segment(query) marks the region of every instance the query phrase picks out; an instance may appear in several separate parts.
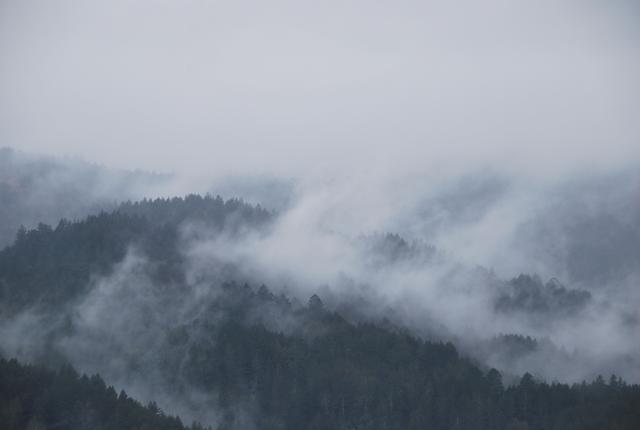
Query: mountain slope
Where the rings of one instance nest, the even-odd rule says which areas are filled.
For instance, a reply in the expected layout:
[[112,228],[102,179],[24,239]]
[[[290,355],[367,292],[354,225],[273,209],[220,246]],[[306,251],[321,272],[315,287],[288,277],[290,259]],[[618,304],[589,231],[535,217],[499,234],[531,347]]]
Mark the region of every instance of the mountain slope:
[[[166,415],[153,403],[145,407],[129,397],[122,390],[118,396],[113,387],[107,386],[100,376],[96,375],[89,377],[85,375],[80,376],[70,367],[65,367],[56,372],[38,367],[21,365],[15,360],[0,359],[0,422],[4,430],[39,429],[108,430],[141,430],[145,429],[170,430],[187,430],[179,418]],[[190,429],[196,430],[203,428],[195,423]]]
[[[306,304],[263,287],[234,281],[237,272],[211,258],[207,272],[194,272],[181,249],[183,229],[192,224],[208,225],[207,232],[233,238],[247,230],[255,233],[268,226],[272,216],[263,209],[217,198],[191,196],[186,198],[123,204],[121,210],[75,222],[62,221],[55,229],[42,224],[35,230],[21,231],[15,244],[0,252],[0,281],[2,296],[0,315],[0,350],[4,355],[52,367],[70,364],[84,372],[99,373],[110,383],[122,387],[143,401],[156,401],[163,410],[224,429],[523,429],[637,429],[640,425],[640,386],[624,384],[618,377],[575,385],[545,383],[527,374],[506,388],[500,373],[461,355],[453,344],[422,339],[383,319],[360,320],[326,307],[318,296],[312,296]],[[576,294],[555,283],[544,285],[535,278],[522,277],[513,281],[515,295],[504,295],[501,312],[535,311],[540,307],[554,313],[553,296],[572,303]],[[387,238],[394,261],[406,254],[432,258],[430,250],[406,252],[399,238]],[[9,398],[24,388],[11,386],[1,408],[12,408]],[[39,388],[27,384],[24,396],[37,395]],[[47,387],[47,372],[35,375],[35,386],[39,377]],[[101,414],[93,421],[112,426]],[[54,417],[36,417],[55,424]],[[410,258],[422,265],[422,257]]]

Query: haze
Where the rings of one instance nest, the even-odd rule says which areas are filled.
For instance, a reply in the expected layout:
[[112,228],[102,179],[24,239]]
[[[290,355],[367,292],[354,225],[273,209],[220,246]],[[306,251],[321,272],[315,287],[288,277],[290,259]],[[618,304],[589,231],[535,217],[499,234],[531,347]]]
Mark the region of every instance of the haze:
[[498,369],[512,385],[527,371],[544,381],[579,382],[614,373],[630,383],[640,383],[640,103],[640,8],[634,0],[292,1],[117,0],[103,1],[0,0],[0,354],[27,363],[69,363],[83,372],[96,372],[144,402],[156,400],[163,410],[210,424],[225,423],[229,409],[239,413],[235,428],[261,428],[262,417],[254,397],[225,406],[219,402],[225,388],[197,384],[217,373],[188,373],[214,361],[216,339],[211,328],[237,317],[264,327],[282,338],[313,338],[324,329],[313,321],[329,310],[355,323],[370,322],[432,341],[446,341],[482,367]]
[[0,142],[27,151],[80,157],[112,166],[178,173],[199,179],[246,173],[322,178],[359,175],[387,183],[408,173],[418,174],[445,166],[460,171],[490,167],[542,176],[579,168],[606,169],[638,160],[640,128],[640,52],[637,48],[639,8],[633,1],[464,1],[338,2],[274,1],[68,1],[1,0],[0,11]]

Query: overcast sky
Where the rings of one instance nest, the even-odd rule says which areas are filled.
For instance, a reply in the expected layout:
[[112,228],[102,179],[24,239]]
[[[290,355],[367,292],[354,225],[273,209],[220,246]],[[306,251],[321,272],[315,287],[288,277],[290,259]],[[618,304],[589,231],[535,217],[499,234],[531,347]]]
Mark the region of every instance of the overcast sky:
[[405,172],[443,163],[475,168],[487,163],[501,163],[533,171],[553,171],[587,165],[605,165],[640,159],[640,89],[639,8],[633,0],[389,1],[131,0],[88,1],[55,0],[0,0],[0,144],[32,152],[76,156],[114,166],[201,174],[254,172],[299,175],[312,172],[320,175],[371,168]]
[[[571,370],[594,371],[593,363],[639,381],[640,367],[628,361],[638,355],[635,319],[639,305],[636,263],[640,207],[640,85],[640,0],[226,0],[0,0],[0,146],[57,156],[74,156],[111,166],[182,174],[162,195],[210,191],[245,198],[252,190],[267,207],[281,199],[283,209],[269,234],[232,238],[196,234],[199,241],[184,247],[192,280],[217,279],[218,262],[235,264],[250,277],[275,287],[290,284],[306,298],[321,285],[347,292],[362,283],[380,295],[380,309],[398,299],[415,325],[438,323],[462,338],[515,331],[550,338],[562,346],[583,348]],[[524,272],[569,282],[611,280],[613,286],[586,315],[539,327],[521,317],[496,317],[490,290],[476,286],[478,264],[507,280]],[[437,246],[439,257],[435,264],[374,268],[353,237],[387,230]],[[38,208],[59,190],[84,179],[71,168],[69,174],[45,175],[34,187],[33,207]],[[128,189],[106,176],[95,184],[100,198],[115,189],[113,200],[159,195],[145,183]],[[538,364],[552,376],[567,377],[566,367],[552,368],[543,356]],[[97,304],[109,311],[121,299],[98,296]],[[92,334],[73,336],[94,351]],[[15,340],[31,342],[18,320]],[[223,178],[219,175],[260,174],[257,178]],[[104,285],[119,285],[119,271]],[[132,276],[125,262],[122,280]],[[263,179],[271,174],[294,180]],[[94,201],[83,196],[76,205]],[[43,212],[57,221],[58,213]]]

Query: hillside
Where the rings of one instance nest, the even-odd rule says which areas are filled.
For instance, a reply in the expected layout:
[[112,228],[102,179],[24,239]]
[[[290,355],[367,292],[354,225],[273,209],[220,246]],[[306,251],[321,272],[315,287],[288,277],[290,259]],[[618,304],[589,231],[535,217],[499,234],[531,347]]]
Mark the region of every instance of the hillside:
[[166,415],[152,402],[145,407],[122,391],[118,395],[112,386],[107,386],[99,375],[78,375],[72,367],[64,367],[56,372],[39,367],[21,365],[15,360],[0,359],[0,420],[3,429],[10,430],[32,429],[36,430],[56,428],[79,430],[101,429],[108,430],[140,430],[147,429],[170,430],[203,429],[198,424],[188,427],[184,426],[179,418]]
[[[184,421],[196,420],[223,429],[521,429],[636,429],[640,423],[640,388],[615,377],[575,385],[545,382],[527,373],[508,384],[499,371],[465,356],[452,343],[423,339],[384,318],[364,320],[356,315],[336,313],[314,294],[306,304],[265,287],[236,282],[237,270],[215,264],[197,277],[182,250],[184,225],[201,222],[210,223],[212,234],[230,235],[268,230],[270,214],[259,208],[217,198],[192,196],[187,198],[124,204],[120,210],[73,222],[63,221],[55,229],[42,224],[37,230],[21,231],[15,243],[0,253],[0,279],[2,298],[0,350],[7,356],[54,368],[71,365],[85,372],[100,373],[107,383],[121,386],[144,402],[154,401],[169,414],[179,413]],[[552,283],[545,286],[531,276],[511,280],[512,293],[495,302],[501,312],[515,312],[523,306],[541,307],[542,312],[558,312],[553,297],[574,307],[589,298]],[[18,366],[15,362],[3,362],[9,375],[32,374],[25,386],[10,386],[5,392],[37,397],[44,386],[66,376]],[[110,429],[115,415],[99,411],[117,401],[114,393],[99,398],[93,419]],[[406,246],[397,237],[381,236],[382,243],[392,243],[392,265],[402,258]],[[70,379],[69,397],[79,396],[85,386],[98,380]],[[31,418],[53,424],[65,414],[37,415]],[[167,418],[164,423],[180,424]],[[13,403],[6,399],[5,410]]]

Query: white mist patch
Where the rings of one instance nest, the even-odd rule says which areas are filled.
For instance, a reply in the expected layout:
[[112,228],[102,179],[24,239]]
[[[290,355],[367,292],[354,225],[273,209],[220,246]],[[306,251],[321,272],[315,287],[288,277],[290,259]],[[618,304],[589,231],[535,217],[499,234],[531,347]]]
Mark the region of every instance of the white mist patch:
[[[511,362],[495,357],[487,360],[515,372],[534,371],[544,378],[576,381],[603,373],[618,373],[632,381],[638,378],[640,352],[632,338],[638,324],[632,309],[640,303],[633,290],[637,267],[603,263],[605,283],[584,281],[588,275],[584,267],[568,265],[588,246],[595,250],[585,258],[596,258],[600,238],[626,228],[636,235],[640,226],[634,221],[639,212],[629,213],[627,205],[605,203],[622,201],[634,194],[635,187],[621,186],[638,178],[634,171],[621,171],[596,179],[582,174],[528,181],[483,173],[431,183],[423,180],[421,189],[412,181],[395,193],[378,190],[362,198],[357,195],[372,190],[373,184],[335,180],[303,189],[267,231],[236,236],[213,234],[186,228],[184,248],[194,278],[202,279],[222,274],[220,267],[226,267],[228,276],[264,284],[304,301],[316,291],[336,305],[365,296],[367,308],[358,312],[378,319],[392,312],[395,320],[420,334],[458,338],[463,346],[504,334],[517,333],[542,339],[541,350]],[[363,245],[359,236],[395,229],[420,235],[417,239],[437,245],[428,258],[390,259]],[[545,281],[558,276],[567,286],[540,283],[541,290],[521,291],[509,300],[514,309],[500,308],[497,301],[514,287],[504,281],[522,273],[539,273]],[[573,221],[607,219],[596,231],[580,230],[584,224]],[[639,250],[630,243],[632,255],[622,253],[619,260],[623,262]],[[552,225],[554,234],[531,234]],[[564,355],[572,357],[573,368],[561,364]],[[586,290],[570,290],[577,286]],[[557,365],[545,365],[546,360]]]

